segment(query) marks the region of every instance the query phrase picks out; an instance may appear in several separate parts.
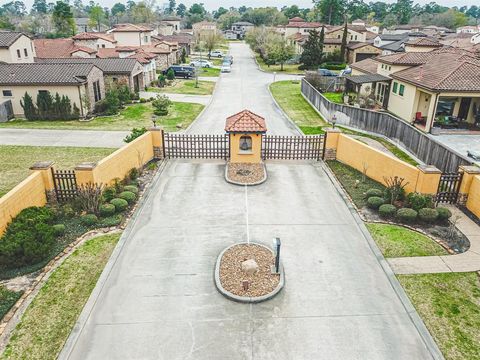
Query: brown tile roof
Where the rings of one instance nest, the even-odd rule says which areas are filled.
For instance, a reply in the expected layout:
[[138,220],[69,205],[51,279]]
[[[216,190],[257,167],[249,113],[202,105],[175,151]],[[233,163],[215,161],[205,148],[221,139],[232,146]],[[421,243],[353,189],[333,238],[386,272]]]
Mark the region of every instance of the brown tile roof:
[[54,55],[59,58],[71,57],[71,52],[76,48],[72,39],[35,39],[34,42],[36,57],[41,58],[50,58]]
[[431,38],[421,37],[422,38],[411,39],[406,42],[405,45],[413,46],[418,47],[442,47],[443,45],[436,40]]
[[85,83],[87,77],[95,66],[90,63],[53,64],[49,63],[27,63],[25,64],[6,64],[0,65],[0,85],[76,85]]
[[438,92],[442,91],[465,92],[480,92],[480,65],[477,59],[473,59],[465,55],[459,59],[458,54],[446,53],[437,53],[422,65],[400,71],[391,75],[392,78],[411,83],[423,88]]
[[190,35],[186,33],[181,33],[183,34],[167,35],[162,35],[152,36],[152,39],[160,41],[169,41],[176,42],[179,44],[190,44],[194,42],[193,36]]
[[366,42],[349,42],[347,46],[347,48],[351,49],[352,50],[364,47],[373,44]]
[[354,63],[349,66],[353,69],[355,69],[365,73],[372,74],[376,74],[377,72],[378,64],[375,60],[371,58],[368,58]]
[[70,58],[62,58],[36,59],[36,62],[41,63],[63,64],[82,63],[92,64],[96,66],[106,74],[117,74],[119,73],[128,74],[132,73],[135,69],[137,63],[134,59],[113,57],[111,58],[89,58],[74,57]]
[[318,28],[323,26],[324,25],[318,22],[294,22],[286,25],[285,26],[285,27],[290,28]]
[[128,23],[123,23],[125,24],[119,24],[115,25],[112,31],[113,32],[147,32],[152,31],[154,30],[149,27],[138,25],[136,25]]
[[[347,24],[347,28],[350,30],[361,33],[365,32],[369,32],[368,31],[364,25],[357,25]],[[340,26],[335,26],[330,28],[327,32],[332,32],[345,29],[344,28],[344,25],[338,25]]]
[[17,39],[23,35],[28,36],[21,32],[7,31],[0,31],[0,48],[7,48],[14,43]]
[[91,48],[84,46],[77,46],[69,53],[72,54],[75,52],[80,51],[90,54],[93,54],[97,52],[98,51]]
[[394,65],[419,65],[424,63],[428,59],[433,56],[431,52],[405,52],[403,53],[398,53],[377,57],[376,60],[383,63]]
[[112,43],[116,43],[117,41],[110,35],[103,33],[85,32],[76,35],[71,38],[74,40],[92,40],[101,39]]
[[341,44],[342,42],[342,40],[341,39],[331,38],[325,38],[324,40],[324,44]]
[[290,19],[289,18],[289,22],[304,22],[306,21],[302,18],[297,16],[298,17],[294,17]]
[[265,120],[264,118],[248,110],[244,110],[227,118],[225,128],[225,132],[266,132],[267,130]]

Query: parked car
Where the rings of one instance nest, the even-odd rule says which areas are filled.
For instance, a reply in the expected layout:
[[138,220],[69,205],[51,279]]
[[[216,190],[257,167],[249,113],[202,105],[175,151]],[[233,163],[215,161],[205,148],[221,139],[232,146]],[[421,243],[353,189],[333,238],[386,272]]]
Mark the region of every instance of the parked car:
[[210,61],[201,59],[203,60],[195,60],[190,63],[190,66],[197,67],[205,68],[209,68],[213,67],[213,65]]
[[231,66],[228,62],[224,62],[221,67],[221,72],[224,73],[230,73],[231,71]]
[[343,76],[352,74],[352,69],[347,67],[348,68],[346,68],[340,72],[339,76]]
[[213,57],[221,58],[225,55],[224,54],[223,52],[218,50],[213,50],[215,51],[210,52],[210,56]]
[[224,64],[226,62],[230,62],[228,63],[233,64],[233,56],[230,55],[226,55],[223,60]]
[[185,65],[173,65],[168,68],[161,73],[166,76],[168,72],[171,68],[172,69],[176,77],[191,78],[195,76],[195,68],[191,66]]
[[324,76],[330,76],[334,77],[338,76],[338,74],[330,70],[326,69],[318,69],[317,71],[319,75]]

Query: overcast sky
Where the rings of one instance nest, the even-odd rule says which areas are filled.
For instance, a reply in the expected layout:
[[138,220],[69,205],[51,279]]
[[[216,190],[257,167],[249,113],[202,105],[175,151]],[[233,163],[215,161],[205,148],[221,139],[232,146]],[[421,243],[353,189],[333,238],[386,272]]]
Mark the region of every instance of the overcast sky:
[[[221,6],[228,8],[232,6],[237,7],[244,5],[248,7],[255,7],[276,6],[280,8],[284,6],[289,6],[295,4],[301,7],[312,7],[312,0],[196,0],[177,0],[177,4],[182,3],[188,7],[194,3],[203,3],[208,10],[214,10]],[[437,3],[444,6],[470,6],[475,4],[478,5],[478,0],[438,0]],[[95,0],[102,5],[110,7],[114,4],[118,2],[126,3],[127,0],[124,1],[120,0]],[[25,3],[28,9],[32,6],[33,0],[24,0]],[[426,4],[433,0],[419,0],[414,3]],[[157,0],[157,4],[162,4],[169,1]],[[0,0],[0,4],[6,3],[12,0]],[[83,0],[84,4],[87,4],[89,0]],[[54,2],[57,0],[47,0],[47,2]],[[395,2],[394,0],[388,1],[388,0],[384,2]],[[370,0],[365,2],[370,2]]]

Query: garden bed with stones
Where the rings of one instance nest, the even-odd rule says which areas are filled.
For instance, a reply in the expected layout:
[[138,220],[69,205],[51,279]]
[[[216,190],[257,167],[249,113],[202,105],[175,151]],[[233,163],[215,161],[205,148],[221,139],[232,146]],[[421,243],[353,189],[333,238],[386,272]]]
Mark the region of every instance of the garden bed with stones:
[[253,243],[239,243],[231,246],[225,249],[218,257],[215,272],[215,280],[218,290],[226,297],[239,302],[259,302],[267,300],[276,295],[283,288],[284,280],[283,269],[281,266],[279,275],[271,271],[275,263],[275,257],[272,251],[265,246]]
[[258,163],[253,164],[249,163],[231,163],[229,162],[226,167],[226,171],[225,175],[226,179],[229,183],[240,185],[257,185],[263,183],[267,177],[265,165],[262,163]]

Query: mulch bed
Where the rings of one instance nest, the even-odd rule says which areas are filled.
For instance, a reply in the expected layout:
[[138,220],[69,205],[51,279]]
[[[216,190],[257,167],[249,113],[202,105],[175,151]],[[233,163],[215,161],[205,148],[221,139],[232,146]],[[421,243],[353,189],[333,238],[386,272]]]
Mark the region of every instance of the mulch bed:
[[[280,275],[271,273],[271,267],[275,262],[274,254],[268,248],[254,244],[240,244],[232,247],[223,254],[220,266],[220,279],[222,287],[226,290],[238,296],[251,297],[257,297],[269,294],[277,288],[280,280]],[[242,270],[241,263],[249,259],[253,259],[257,262],[259,269],[254,275],[248,275]],[[246,280],[249,281],[249,287],[247,291],[244,290],[242,282]]]
[[262,163],[258,164],[242,163],[227,163],[227,178],[231,181],[238,183],[245,184],[253,184],[257,183],[261,181],[265,178],[265,168]]

